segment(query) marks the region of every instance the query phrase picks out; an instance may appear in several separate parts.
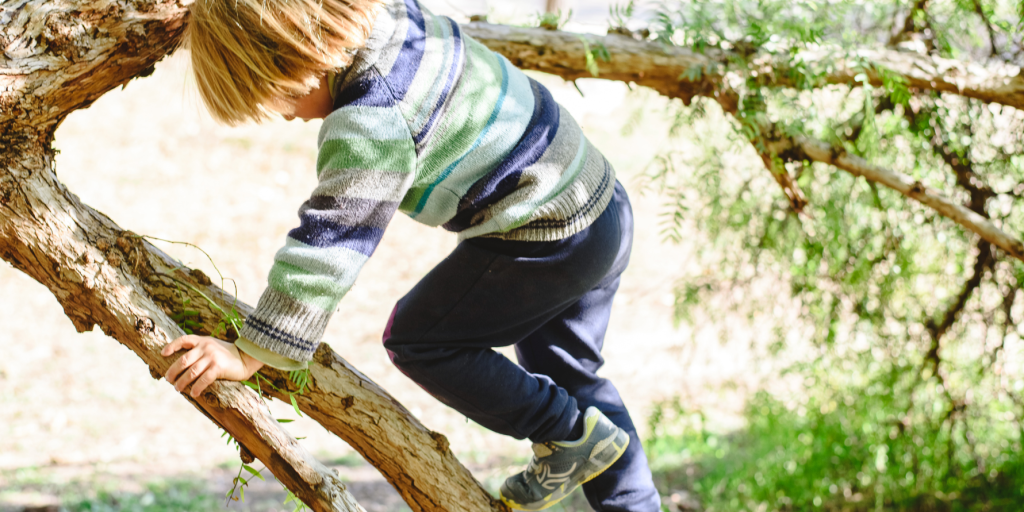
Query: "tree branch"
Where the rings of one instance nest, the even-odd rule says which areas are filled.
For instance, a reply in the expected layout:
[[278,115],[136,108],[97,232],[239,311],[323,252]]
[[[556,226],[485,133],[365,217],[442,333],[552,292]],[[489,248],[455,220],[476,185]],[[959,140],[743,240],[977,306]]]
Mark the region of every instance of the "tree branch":
[[[562,32],[474,23],[466,24],[467,32],[520,67],[556,74],[567,80],[588,76],[585,50],[580,38],[588,37],[592,45],[603,44],[611,55],[610,62],[602,64],[600,78],[629,81],[655,89],[662,94],[688,103],[696,96],[706,96],[718,102],[726,112],[735,115],[739,112],[739,97],[720,76],[711,71],[697,75],[687,72],[696,66],[714,70],[715,59],[686,49],[639,41],[623,36],[584,36]],[[862,158],[849,154],[822,141],[803,137],[792,137],[764,122],[759,122],[760,138],[774,141],[757,150],[764,161],[772,155],[782,155],[784,160],[808,160],[826,163],[893,189],[929,207],[999,247],[1015,258],[1024,261],[1024,242],[1004,232],[983,216],[950,200],[937,191],[929,189],[919,182],[892,170],[872,165]],[[996,94],[995,89],[960,88],[965,95],[997,97],[1024,108],[1024,78],[1015,67],[1014,78],[1006,82],[1012,85],[1010,94]],[[942,59],[887,51],[875,51],[861,54],[888,55],[893,63],[897,57],[909,63],[931,62],[935,66]],[[838,82],[849,70],[843,71],[843,62],[837,62],[832,79]],[[933,89],[942,91],[939,75],[928,75],[936,80]],[[885,66],[898,72],[908,66]],[[784,75],[776,69],[775,77]],[[724,51],[713,54],[722,57]]]
[[794,86],[800,71],[791,67],[790,62],[830,62],[831,66],[823,78],[825,83],[859,86],[858,75],[863,72],[873,86],[883,86],[880,68],[904,79],[908,88],[956,94],[990,103],[998,103],[1024,110],[1024,77],[1019,66],[998,62],[981,64],[888,49],[863,49],[847,54],[831,48],[800,51],[794,60],[781,61],[711,48],[701,54],[686,48],[639,40],[620,35],[595,36],[474,22],[464,25],[465,32],[504,56],[518,67],[551,73],[568,80],[592,76],[586,67],[586,55],[581,38],[585,38],[592,48],[602,44],[612,56],[608,62],[599,61],[600,78],[630,82],[651,88],[666,96],[683,99],[686,104],[696,95],[712,95],[725,78],[728,63],[740,59],[750,63],[767,85]]
[[998,51],[996,41],[996,36],[994,28],[986,13],[985,12],[980,0],[973,0],[973,5],[977,14],[978,14],[986,28],[988,33],[990,45],[990,56],[995,56]]
[[916,0],[915,4],[910,9],[905,17],[903,26],[900,31],[892,35],[887,45],[890,46],[895,46],[900,43],[909,39],[911,35],[917,32],[915,24],[914,16],[917,11],[925,9],[928,0]]
[[[937,123],[932,127],[933,135],[930,142],[934,153],[940,157],[953,170],[957,185],[968,191],[970,198],[966,207],[984,217],[989,218],[986,208],[988,200],[997,195],[988,184],[984,183],[974,170],[973,161],[965,155],[961,156],[954,153],[948,145],[948,137],[943,137],[941,123]],[[909,108],[907,113],[909,119],[912,123],[916,114]],[[971,148],[966,148],[964,152],[969,152]]]
[[793,137],[779,141],[779,153],[790,148],[796,149],[809,160],[831,164],[852,174],[863,177],[892,189],[931,208],[941,215],[959,224],[963,227],[977,234],[983,239],[1000,248],[1016,259],[1024,261],[1024,243],[1003,231],[984,216],[953,201],[934,189],[930,189],[920,182],[898,172],[871,164],[862,158],[833,147],[824,142],[804,137]]
[[969,298],[980,285],[986,269],[990,269],[995,261],[990,244],[982,240],[978,245],[978,252],[973,269],[973,274],[965,283],[960,293],[938,321],[933,318],[928,320],[925,326],[932,340],[928,351],[925,356],[925,361],[932,363],[932,375],[938,375],[938,367],[940,362],[939,353],[941,339],[958,318],[964,309]]
[[[49,288],[79,331],[91,330],[95,324],[136,353],[147,364],[154,378],[160,378],[174,361],[159,354],[164,345],[184,333],[148,296],[135,292],[142,289],[139,279],[127,270],[139,263],[120,247],[107,244],[105,253],[96,246],[96,241],[119,231],[108,219],[86,206],[60,185],[52,171],[53,155],[49,137],[22,131],[14,133],[15,144],[0,141],[0,151],[16,160],[2,169],[3,191],[0,195],[0,257]],[[224,429],[268,468],[290,490],[315,511],[362,511],[335,472],[321,464],[279,425],[256,395],[238,383],[217,382],[192,403]]]
[[[132,349],[148,365],[153,378],[161,378],[173,361],[159,354],[165,344],[183,333],[167,314],[182,306],[176,286],[153,276],[170,274],[224,305],[235,302],[199,272],[189,272],[143,239],[120,229],[112,220],[85,205],[59,182],[54,171],[53,133],[67,114],[136,76],[149,74],[156,62],[176,47],[187,21],[187,0],[112,0],[107,2],[27,0],[10,0],[0,5],[0,123],[0,257],[49,288],[80,333],[99,325],[105,333]],[[311,369],[310,389],[298,397],[300,408],[351,444],[393,484],[413,511],[505,511],[505,506],[494,500],[454,457],[444,436],[426,429],[393,398],[323,345]],[[238,383],[217,382],[192,403],[264,463],[277,478],[315,511],[361,511],[334,471],[320,464],[272,418],[256,394]],[[220,314],[197,296],[189,307],[201,310],[202,320],[216,324]],[[283,390],[290,385],[285,373],[269,370],[262,372]],[[245,304],[234,304],[244,313],[250,310]]]

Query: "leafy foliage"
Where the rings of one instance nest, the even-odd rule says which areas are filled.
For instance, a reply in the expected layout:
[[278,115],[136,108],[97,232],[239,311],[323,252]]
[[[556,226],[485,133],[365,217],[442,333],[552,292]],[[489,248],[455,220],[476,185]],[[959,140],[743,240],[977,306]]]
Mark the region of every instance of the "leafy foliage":
[[[658,436],[650,446],[655,459],[667,460],[663,446],[691,450],[678,462],[699,461],[705,476],[694,487],[714,510],[868,509],[997,510],[1024,497],[1021,449],[1024,415],[1023,301],[1018,292],[1024,277],[1024,265],[929,208],[829,166],[783,155],[770,155],[773,171],[789,173],[809,201],[801,212],[795,211],[751,148],[764,155],[769,124],[784,133],[825,140],[872,163],[898,171],[958,201],[1017,237],[1024,231],[1024,111],[949,94],[912,89],[896,74],[858,59],[860,49],[885,46],[967,60],[994,59],[1024,65],[1020,4],[1003,1],[828,2],[724,0],[661,4],[651,23],[652,39],[705,51],[722,48],[740,56],[723,63],[726,80],[740,96],[739,110],[731,119],[709,98],[697,98],[690,106],[674,103],[672,132],[697,148],[665,152],[652,162],[646,183],[669,197],[662,228],[666,240],[680,240],[691,225],[707,237],[699,250],[702,271],[680,281],[676,301],[678,319],[692,318],[712,302],[758,322],[758,331],[772,333],[762,350],[786,363],[785,378],[803,383],[795,392],[763,392],[752,399],[746,411],[747,430],[708,446],[709,435],[685,413],[670,421],[655,417],[658,429],[671,425],[689,432],[684,437]],[[830,85],[823,79],[836,57],[860,63],[855,85]],[[783,82],[765,71],[765,61],[789,74]],[[695,79],[708,70],[693,69],[686,78]],[[779,305],[791,305],[791,315],[780,314]],[[871,75],[880,76],[881,85],[872,86]]]

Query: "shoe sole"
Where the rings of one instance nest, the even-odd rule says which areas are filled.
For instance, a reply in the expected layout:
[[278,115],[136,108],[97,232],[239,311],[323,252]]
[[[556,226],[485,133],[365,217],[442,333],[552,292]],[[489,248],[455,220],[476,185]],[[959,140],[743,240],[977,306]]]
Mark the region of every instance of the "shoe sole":
[[616,453],[609,463],[572,487],[562,492],[564,493],[556,499],[552,498],[546,502],[540,508],[531,508],[527,505],[521,505],[511,500],[507,499],[502,495],[500,497],[501,501],[510,508],[517,510],[523,510],[533,512],[544,510],[553,506],[566,498],[579,487],[588,482],[601,475],[622,456],[629,445],[630,440],[627,434],[624,444],[616,450]]

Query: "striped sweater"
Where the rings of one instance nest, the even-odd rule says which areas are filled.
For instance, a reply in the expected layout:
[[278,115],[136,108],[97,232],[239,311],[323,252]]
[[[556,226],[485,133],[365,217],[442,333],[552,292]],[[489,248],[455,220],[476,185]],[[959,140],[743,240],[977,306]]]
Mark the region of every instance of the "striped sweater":
[[360,269],[374,251],[396,209],[419,222],[457,232],[460,240],[483,236],[526,241],[560,240],[585,228],[601,214],[612,196],[615,171],[584,136],[579,126],[544,87],[511,65],[509,61],[464,34],[454,21],[430,13],[414,0],[391,0],[382,7],[365,47],[358,51],[352,64],[334,80],[335,110],[324,120],[318,138],[318,186],[299,211],[301,226],[290,231],[285,245],[276,255],[267,287],[241,333],[245,344],[301,363],[310,360],[340,299],[350,290]]

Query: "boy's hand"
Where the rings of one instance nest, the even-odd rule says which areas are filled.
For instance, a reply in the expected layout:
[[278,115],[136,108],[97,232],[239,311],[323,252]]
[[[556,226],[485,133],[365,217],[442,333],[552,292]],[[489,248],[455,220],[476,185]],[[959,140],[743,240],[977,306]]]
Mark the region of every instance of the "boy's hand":
[[189,350],[170,367],[165,376],[178,392],[183,392],[188,385],[192,384],[191,397],[196,398],[212,383],[218,379],[237,381],[246,380],[262,367],[262,363],[241,352],[232,344],[211,337],[192,335],[186,335],[175,340],[164,347],[161,354],[167,358],[179,350]]

